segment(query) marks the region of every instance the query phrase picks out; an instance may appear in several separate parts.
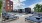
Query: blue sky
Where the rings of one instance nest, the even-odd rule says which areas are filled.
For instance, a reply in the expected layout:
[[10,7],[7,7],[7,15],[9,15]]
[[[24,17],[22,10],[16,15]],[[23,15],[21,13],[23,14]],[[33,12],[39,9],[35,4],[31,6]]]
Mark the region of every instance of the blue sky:
[[[20,2],[19,4],[18,2],[19,0],[10,0],[13,1],[13,10],[16,9],[23,9],[28,7],[32,8],[30,9],[33,10],[34,6],[39,3],[40,4],[42,4],[42,0],[20,0]],[[18,4],[23,5],[23,7],[19,6],[21,7],[16,7],[18,6],[20,5]]]
[[21,3],[24,3],[26,7],[36,3],[39,2],[41,2],[42,0],[27,0]]

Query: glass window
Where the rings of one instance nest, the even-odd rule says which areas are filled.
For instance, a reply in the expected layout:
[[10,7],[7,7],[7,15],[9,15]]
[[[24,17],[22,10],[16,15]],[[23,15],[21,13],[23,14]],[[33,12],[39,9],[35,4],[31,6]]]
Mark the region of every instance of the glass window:
[[10,4],[6,5],[9,6],[9,5]]
[[9,10],[9,7],[8,8]]
[[12,10],[12,7],[11,8]]
[[12,6],[12,5],[11,4],[11,6]]
[[9,1],[8,2],[9,4]]

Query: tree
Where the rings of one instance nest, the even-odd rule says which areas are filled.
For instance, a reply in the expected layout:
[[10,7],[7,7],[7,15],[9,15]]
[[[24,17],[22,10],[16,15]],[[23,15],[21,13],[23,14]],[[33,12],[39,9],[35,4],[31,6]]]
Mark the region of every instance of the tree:
[[35,8],[34,6],[34,11],[37,12],[42,12],[42,5],[38,4],[36,4]]
[[0,1],[0,16],[1,14],[2,9],[1,11],[2,4],[2,1]]
[[41,7],[41,11],[39,12],[42,12],[42,4]]
[[0,1],[0,10],[2,6],[2,1]]

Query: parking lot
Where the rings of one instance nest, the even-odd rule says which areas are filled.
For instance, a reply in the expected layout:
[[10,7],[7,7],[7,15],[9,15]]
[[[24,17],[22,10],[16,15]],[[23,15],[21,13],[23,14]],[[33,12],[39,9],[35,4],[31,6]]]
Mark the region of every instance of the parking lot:
[[2,23],[30,23],[28,22],[25,21],[25,17],[28,17],[33,15],[31,14],[24,14],[26,15],[22,14],[22,16],[19,16],[19,19],[10,21],[5,21]]

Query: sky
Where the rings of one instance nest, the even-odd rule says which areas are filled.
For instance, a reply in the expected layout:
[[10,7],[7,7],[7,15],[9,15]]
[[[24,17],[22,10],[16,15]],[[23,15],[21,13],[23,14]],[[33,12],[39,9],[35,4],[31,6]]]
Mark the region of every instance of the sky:
[[10,0],[13,1],[13,10],[16,9],[23,9],[28,7],[32,8],[30,9],[34,11],[34,9],[33,9],[36,4],[42,4],[42,0]]

